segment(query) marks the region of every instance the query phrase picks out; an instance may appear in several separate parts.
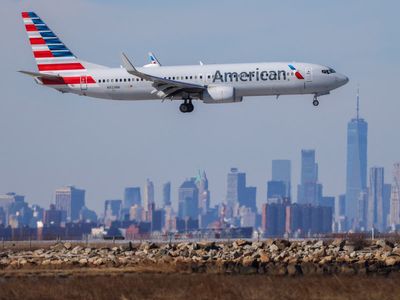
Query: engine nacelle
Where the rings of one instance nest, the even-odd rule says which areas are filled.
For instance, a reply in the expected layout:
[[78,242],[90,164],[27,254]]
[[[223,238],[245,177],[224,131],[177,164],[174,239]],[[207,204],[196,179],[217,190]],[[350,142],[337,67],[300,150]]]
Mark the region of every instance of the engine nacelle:
[[235,94],[235,90],[234,88],[230,86],[214,85],[210,85],[207,89],[207,91],[203,92],[202,99],[204,102],[209,104],[212,103],[225,103],[240,102],[242,101],[242,97],[237,97]]

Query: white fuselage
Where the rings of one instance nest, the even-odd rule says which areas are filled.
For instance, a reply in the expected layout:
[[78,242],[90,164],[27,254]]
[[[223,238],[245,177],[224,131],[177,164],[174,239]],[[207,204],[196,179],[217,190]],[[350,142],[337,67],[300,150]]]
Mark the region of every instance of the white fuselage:
[[[325,66],[305,63],[283,63],[220,64],[177,66],[144,67],[136,69],[140,72],[178,82],[195,84],[207,87],[222,86],[234,87],[236,99],[248,96],[287,95],[302,94],[324,95],[348,82],[348,78]],[[129,74],[125,68],[108,68],[99,66],[89,68],[83,72],[71,71],[70,74],[63,72],[62,76],[79,76],[81,79],[79,83],[67,84],[54,84],[48,85],[63,92],[69,92],[91,97],[118,100],[139,100],[162,99],[154,90],[153,83]],[[202,99],[202,95],[192,95],[194,99]],[[172,99],[181,100],[183,96],[179,95]],[[216,101],[203,101],[207,103],[224,103]],[[301,75],[296,75],[297,71]]]

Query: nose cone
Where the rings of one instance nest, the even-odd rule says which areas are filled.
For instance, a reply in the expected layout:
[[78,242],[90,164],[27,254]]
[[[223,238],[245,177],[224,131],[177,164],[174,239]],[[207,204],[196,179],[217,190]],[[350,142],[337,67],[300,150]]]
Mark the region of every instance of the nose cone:
[[336,79],[336,80],[338,84],[338,86],[342,86],[348,83],[349,82],[349,78],[346,76],[342,74],[337,74]]

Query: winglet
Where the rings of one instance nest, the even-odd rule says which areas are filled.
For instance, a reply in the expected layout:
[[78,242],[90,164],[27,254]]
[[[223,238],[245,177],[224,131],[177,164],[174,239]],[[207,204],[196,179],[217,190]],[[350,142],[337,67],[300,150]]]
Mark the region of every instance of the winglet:
[[138,73],[138,72],[129,59],[125,54],[125,53],[122,52],[121,54],[122,64],[125,69],[130,73]]

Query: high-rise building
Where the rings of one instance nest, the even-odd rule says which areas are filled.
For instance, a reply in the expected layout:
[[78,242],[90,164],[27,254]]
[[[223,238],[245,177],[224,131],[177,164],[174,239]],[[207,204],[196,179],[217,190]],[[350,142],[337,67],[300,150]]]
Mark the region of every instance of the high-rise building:
[[57,210],[55,205],[53,204],[51,204],[49,210],[45,210],[44,213],[43,221],[46,226],[49,227],[59,227],[61,224],[62,220],[62,216],[63,212],[61,210]]
[[396,229],[396,227],[400,225],[400,162],[398,162],[394,164],[393,171],[393,180],[391,192],[390,217],[390,225],[392,229]]
[[274,203],[267,203],[263,204],[261,212],[262,216],[262,229],[264,237],[281,237],[285,234],[286,228],[286,207],[290,204],[284,201],[278,201]]
[[289,160],[273,160],[272,163],[272,181],[281,181],[285,183],[286,188],[286,192],[284,196],[286,198],[291,198],[291,161]]
[[163,185],[163,205],[164,207],[169,206],[171,206],[171,182],[168,182]]
[[117,220],[121,217],[122,205],[122,200],[106,200],[104,206],[104,223],[106,226],[110,226],[112,222]]
[[65,211],[66,222],[71,222],[78,221],[80,217],[79,214],[82,207],[85,206],[85,190],[75,188],[74,186],[66,186],[68,187],[63,187],[56,190],[55,195],[55,202],[56,210]]
[[144,201],[143,206],[145,211],[148,212],[153,204],[155,203],[154,194],[154,185],[152,181],[148,179],[147,178],[144,192]]
[[356,220],[355,229],[359,231],[359,230],[363,231],[367,229],[368,225],[368,212],[369,198],[368,189],[365,190],[360,192],[359,199],[358,198],[357,213]]
[[270,199],[280,199],[287,198],[287,190],[286,183],[283,181],[276,181],[272,180],[274,181],[268,181],[267,184],[267,201]]
[[346,231],[346,224],[347,222],[345,214],[346,204],[346,196],[347,195],[343,194],[338,197],[337,196],[335,203],[335,210],[334,208],[335,213],[334,217],[335,225],[335,232],[342,232]]
[[210,192],[208,188],[208,180],[205,172],[204,170],[201,174],[199,170],[199,172],[195,180],[195,183],[198,189],[199,193],[198,199],[199,201],[198,206],[200,211],[198,212],[201,214],[205,214],[208,212],[210,205]]
[[237,168],[231,168],[230,173],[228,173],[227,178],[227,193],[226,200],[229,207],[233,208],[239,206],[246,196],[246,174],[244,173],[239,172]]
[[347,127],[347,160],[346,183],[346,214],[349,229],[354,228],[357,216],[357,205],[360,195],[367,187],[367,141],[368,125],[366,121],[359,117],[359,93],[357,93],[357,113],[356,118],[351,119]]
[[298,187],[298,203],[303,204],[319,205],[322,197],[322,185],[318,183],[318,165],[315,160],[315,150],[302,150],[301,154],[302,158],[301,169],[301,183]]
[[383,193],[383,226],[384,230],[387,230],[390,225],[390,209],[391,193],[392,185],[390,184],[384,184]]
[[194,219],[192,220],[198,219],[199,211],[198,201],[199,195],[199,191],[195,183],[195,178],[185,180],[179,188],[178,205],[178,217],[182,219],[189,218]]
[[129,208],[134,205],[138,205],[141,206],[142,204],[141,194],[140,187],[126,187],[124,191],[124,203],[123,208],[124,208],[129,211]]
[[15,193],[6,193],[8,194],[0,195],[0,209],[2,209],[4,213],[4,221],[3,225],[8,226],[9,222],[9,218],[11,214],[15,213],[26,204],[24,198],[25,200],[25,196],[18,195]]
[[371,167],[370,170],[370,185],[369,190],[368,213],[368,230],[373,228],[381,231],[385,230],[384,225],[383,199],[384,185],[384,167]]
[[243,200],[241,200],[240,205],[251,209],[254,213],[257,213],[257,203],[256,205],[257,188],[255,187],[246,187],[245,192],[245,196]]

